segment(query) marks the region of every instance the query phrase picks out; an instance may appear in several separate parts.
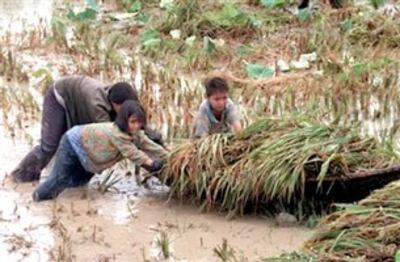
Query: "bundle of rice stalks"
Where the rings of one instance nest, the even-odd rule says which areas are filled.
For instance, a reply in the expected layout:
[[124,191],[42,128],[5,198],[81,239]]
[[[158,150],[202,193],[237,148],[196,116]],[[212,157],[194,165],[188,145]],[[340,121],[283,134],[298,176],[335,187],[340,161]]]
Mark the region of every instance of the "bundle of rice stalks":
[[400,229],[400,196],[398,193],[400,190],[400,186],[399,182],[394,182],[381,189],[376,191],[368,197],[355,205],[345,205],[339,206],[339,210],[326,217],[318,227],[314,236],[310,240],[306,242],[302,253],[290,254],[283,255],[279,258],[267,259],[263,261],[293,261],[284,259],[289,257],[300,256],[304,259],[300,261],[394,261],[396,253],[400,248],[400,237],[398,233]]
[[[284,207],[294,207],[294,213],[308,199],[318,196],[316,204],[324,200],[329,190],[323,183],[324,178],[331,177],[336,177],[340,180],[345,180],[347,176],[359,170],[386,167],[398,160],[398,156],[392,149],[388,149],[372,138],[361,138],[358,129],[334,126],[307,119],[303,116],[280,119],[268,118],[257,121],[237,136],[226,134],[218,134],[182,145],[172,152],[167,164],[160,174],[167,184],[171,185],[171,196],[177,197],[181,199],[194,199],[201,203],[203,207],[215,207],[235,213],[242,213],[250,208],[256,212],[266,208],[270,211]],[[307,183],[310,179],[317,183],[313,187],[307,193]],[[300,212],[312,212],[304,209]]]

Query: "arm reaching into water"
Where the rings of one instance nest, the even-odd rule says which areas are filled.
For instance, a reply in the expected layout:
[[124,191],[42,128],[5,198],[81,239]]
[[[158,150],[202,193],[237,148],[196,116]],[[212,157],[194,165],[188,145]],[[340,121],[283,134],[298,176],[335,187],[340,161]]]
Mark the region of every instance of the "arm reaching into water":
[[135,135],[134,139],[134,143],[137,147],[138,148],[147,154],[153,156],[154,158],[161,159],[165,158],[168,154],[168,152],[164,147],[150,139],[142,130]]

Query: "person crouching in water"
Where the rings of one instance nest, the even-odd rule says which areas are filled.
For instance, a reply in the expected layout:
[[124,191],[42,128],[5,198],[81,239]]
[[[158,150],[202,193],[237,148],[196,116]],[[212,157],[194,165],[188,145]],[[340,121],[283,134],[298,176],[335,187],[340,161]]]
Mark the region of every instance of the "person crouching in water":
[[191,136],[192,139],[202,138],[212,134],[232,132],[239,133],[242,129],[240,121],[240,117],[236,106],[229,97],[229,87],[227,81],[220,77],[215,77],[208,79],[205,83],[206,99],[201,103],[194,122],[194,127]]
[[[150,172],[155,172],[160,170],[165,162],[167,151],[161,146],[149,139],[141,128],[146,125],[146,113],[143,108],[138,102],[132,100],[128,100],[123,103],[120,111],[117,115],[115,122],[99,123],[76,126],[66,132],[62,138],[56,154],[55,164],[46,181],[39,185],[33,194],[33,200],[36,201],[48,200],[57,197],[65,188],[81,186],[88,183],[95,173],[99,174],[104,170],[111,167],[118,162],[124,159],[129,159],[136,164],[140,165]],[[158,159],[153,161],[148,154]]]

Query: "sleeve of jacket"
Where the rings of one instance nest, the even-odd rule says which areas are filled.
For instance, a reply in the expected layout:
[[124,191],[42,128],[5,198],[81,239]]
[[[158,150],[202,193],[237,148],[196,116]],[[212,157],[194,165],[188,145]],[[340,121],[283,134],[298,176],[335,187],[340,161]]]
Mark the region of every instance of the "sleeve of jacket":
[[199,111],[196,116],[195,118],[192,136],[190,137],[193,139],[202,138],[208,136],[210,131],[210,124],[208,120],[207,115],[201,111]]
[[164,146],[164,141],[162,137],[161,133],[160,133],[154,129],[151,128],[147,126],[145,127],[144,128],[144,132],[147,137],[154,142],[159,145]]
[[232,103],[228,105],[227,117],[226,121],[231,125],[235,123],[235,122],[239,122],[241,118],[239,111],[236,105]]
[[125,137],[124,135],[117,134],[112,138],[112,142],[117,149],[122,154],[123,158],[128,159],[135,163],[135,164],[142,165],[149,161],[151,161],[151,159],[146,153],[141,150],[133,143],[131,139]]
[[158,144],[153,141],[146,135],[144,131],[140,131],[135,137],[134,142],[135,145],[141,150],[147,154],[155,158],[162,159],[167,157],[168,153],[162,146]]

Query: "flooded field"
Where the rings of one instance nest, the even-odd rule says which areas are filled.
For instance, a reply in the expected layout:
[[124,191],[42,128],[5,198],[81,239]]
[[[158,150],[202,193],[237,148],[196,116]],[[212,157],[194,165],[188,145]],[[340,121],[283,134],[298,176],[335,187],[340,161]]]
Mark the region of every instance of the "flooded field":
[[[302,226],[280,227],[275,220],[253,216],[228,220],[223,214],[209,213],[202,213],[195,207],[173,202],[166,203],[165,188],[155,185],[153,190],[138,187],[134,177],[126,177],[115,186],[120,193],[107,192],[102,195],[96,188],[96,178],[86,187],[67,190],[60,195],[57,200],[34,204],[30,196],[37,184],[14,184],[5,177],[11,171],[28,150],[30,146],[20,141],[13,141],[2,131],[0,163],[1,180],[0,199],[0,256],[9,261],[66,261],[70,259],[77,261],[161,261],[162,254],[158,240],[161,234],[166,234],[169,242],[172,261],[219,261],[212,249],[223,244],[223,238],[234,249],[237,256],[245,261],[253,261],[263,257],[278,255],[284,251],[291,251],[300,247],[303,241],[310,236],[310,230]],[[30,133],[37,135],[39,126],[35,123]],[[44,172],[44,179],[48,173]]]
[[[371,136],[366,148],[358,148],[362,143],[356,143],[348,148],[364,153],[349,159],[380,167],[398,163],[400,95],[399,53],[400,33],[400,9],[398,1],[348,1],[349,5],[337,10],[315,0],[307,10],[299,11],[294,1],[222,1],[66,1],[0,0],[0,258],[6,261],[255,261],[302,249],[315,231],[284,212],[275,217],[252,213],[230,219],[224,211],[200,212],[199,205],[184,203],[169,198],[170,189],[154,177],[146,186],[139,183],[140,178],[131,173],[135,166],[125,163],[115,168],[112,178],[121,179],[111,187],[103,186],[109,170],[95,176],[88,186],[65,190],[56,200],[37,203],[32,202],[32,193],[39,183],[16,184],[10,180],[9,174],[30,149],[39,142],[41,108],[44,90],[62,75],[85,74],[107,83],[126,81],[134,85],[147,112],[150,124],[162,133],[171,148],[187,140],[197,107],[204,98],[203,80],[210,73],[226,77],[232,85],[232,96],[237,103],[245,128],[261,117],[283,117],[303,114],[324,124],[358,127],[357,134]],[[340,147],[332,143],[332,156],[323,155],[327,170],[331,162],[345,159],[338,153]],[[393,153],[392,158],[370,159],[373,147],[379,153]],[[41,183],[46,179],[51,168],[52,162],[42,173]],[[334,252],[340,234],[328,252]],[[326,144],[321,143],[316,153],[324,151]],[[250,188],[249,197],[259,192]],[[234,169],[238,176],[244,175]]]

